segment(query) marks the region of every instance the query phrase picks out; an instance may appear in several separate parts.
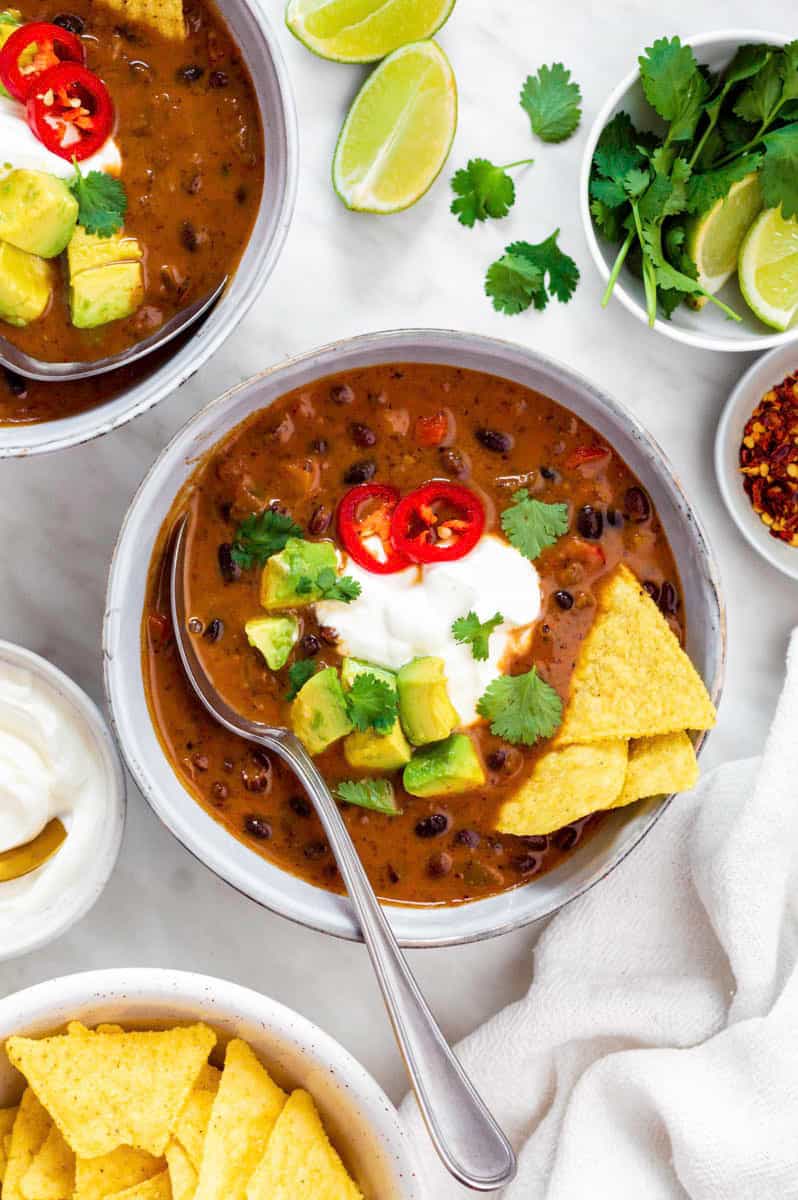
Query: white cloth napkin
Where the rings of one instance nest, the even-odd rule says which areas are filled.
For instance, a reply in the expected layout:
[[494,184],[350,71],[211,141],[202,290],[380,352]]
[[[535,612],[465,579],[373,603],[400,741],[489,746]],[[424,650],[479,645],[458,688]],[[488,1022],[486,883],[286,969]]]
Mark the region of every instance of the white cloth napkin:
[[[708,774],[692,793],[677,798],[649,836],[602,884],[557,915],[534,950],[534,980],[526,997],[503,1011],[459,1045],[461,1060],[519,1153],[518,1177],[504,1192],[505,1200],[789,1200],[798,1194],[798,629],[788,652],[786,682],[763,757],[727,764]],[[413,1101],[406,1100],[402,1112],[422,1157],[430,1200],[457,1200],[474,1195],[453,1182],[436,1161]]]

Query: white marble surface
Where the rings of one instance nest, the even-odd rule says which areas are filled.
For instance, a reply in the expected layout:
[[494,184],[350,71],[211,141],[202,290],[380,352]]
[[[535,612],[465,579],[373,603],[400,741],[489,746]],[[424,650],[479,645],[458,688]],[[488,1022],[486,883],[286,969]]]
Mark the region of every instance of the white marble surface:
[[[283,257],[262,299],[221,353],[190,384],[151,413],[101,441],[56,456],[0,463],[0,634],[48,656],[100,699],[100,635],[105,577],[114,539],[132,493],[157,451],[197,406],[265,365],[324,342],[369,330],[414,325],[457,327],[520,341],[559,357],[614,393],[637,412],[667,451],[708,529],[720,561],[729,611],[729,672],[719,725],[707,748],[706,765],[760,750],[780,685],[787,635],[798,614],[796,586],[764,564],[739,538],[719,499],[710,461],[718,410],[748,359],[689,350],[648,333],[616,304],[602,313],[599,284],[582,238],[576,203],[577,170],[586,128],[614,82],[629,69],[640,47],[664,32],[694,33],[724,24],[796,33],[793,0],[770,0],[753,12],[747,0],[671,0],[666,13],[646,0],[538,0],[461,0],[440,39],[456,68],[461,100],[459,129],[449,166],[431,194],[407,214],[387,218],[348,214],[329,187],[329,163],[339,124],[363,72],[312,58],[282,27],[282,0],[266,0],[294,82],[299,110],[302,162],[297,212]],[[0,994],[58,974],[97,966],[166,965],[215,973],[261,989],[317,1021],[356,1054],[398,1100],[404,1079],[362,947],[333,942],[263,912],[214,878],[173,841],[130,784],[128,832],[117,872],[97,908],[55,946],[0,968]],[[457,1038],[527,988],[534,932],[529,929],[479,946],[414,954],[414,967],[449,1037]],[[573,303],[511,318],[493,313],[481,290],[484,267],[513,239],[539,240],[560,224],[563,246],[578,260],[584,275]],[[518,179],[518,202],[509,219],[467,232],[448,213],[448,176],[472,154],[507,162],[532,153],[538,161]],[[581,132],[561,148],[533,145],[517,96],[523,77],[538,65],[560,59],[572,68],[586,99]]]

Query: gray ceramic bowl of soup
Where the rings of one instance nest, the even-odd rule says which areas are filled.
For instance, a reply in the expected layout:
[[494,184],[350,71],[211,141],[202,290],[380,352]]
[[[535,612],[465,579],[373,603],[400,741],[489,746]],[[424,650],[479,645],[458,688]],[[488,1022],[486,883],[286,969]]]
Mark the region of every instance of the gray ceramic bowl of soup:
[[[131,772],[157,814],[187,848],[226,881],[267,908],[321,931],[349,938],[360,936],[348,899],[315,887],[261,857],[218,824],[182,786],[162,748],[150,717],[141,666],[141,626],[150,557],[174,498],[194,470],[197,460],[238,424],[284,394],[325,376],[382,363],[438,363],[489,373],[536,390],[586,421],[619,453],[650,495],[669,541],[679,571],[689,653],[715,702],[720,697],[725,659],[725,621],[716,566],[700,522],[661,450],[630,412],[575,372],[527,348],[466,333],[412,330],[365,335],[315,351],[259,375],[209,404],[180,431],[156,462],[133,500],[120,535],[110,572],[104,638],[106,688],[117,732]],[[386,910],[400,942],[413,947],[459,944],[502,933],[549,916],[599,881],[627,855],[652,828],[668,803],[662,796],[607,815],[593,835],[547,873],[525,885],[488,898],[451,906],[390,905]]]
[[259,0],[214,0],[214,5],[229,30],[251,75],[261,118],[265,148],[265,172],[263,189],[254,225],[246,247],[226,290],[212,311],[183,342],[173,343],[164,359],[139,380],[103,402],[69,416],[32,424],[0,424],[0,458],[56,451],[91,440],[118,427],[154,406],[183,384],[222,346],[263,290],[281,252],[293,214],[298,170],[298,148],[295,107],[289,80],[275,34]]

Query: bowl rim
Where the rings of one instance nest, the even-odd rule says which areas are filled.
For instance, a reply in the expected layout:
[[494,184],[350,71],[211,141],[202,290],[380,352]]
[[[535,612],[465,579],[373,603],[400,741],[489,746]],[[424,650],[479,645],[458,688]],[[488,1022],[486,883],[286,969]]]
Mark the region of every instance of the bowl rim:
[[258,1023],[266,1038],[283,1038],[317,1066],[340,1080],[354,1098],[375,1141],[392,1163],[395,1180],[403,1180],[402,1193],[404,1200],[422,1200],[422,1178],[413,1144],[395,1106],[374,1077],[356,1057],[331,1034],[294,1009],[264,993],[233,981],[197,972],[157,967],[119,967],[94,969],[45,980],[0,998],[0,1044],[14,1032],[24,1036],[33,1025],[46,1023],[48,1012],[63,1012],[71,1005],[101,1005],[115,1001],[145,1005],[189,1003],[206,1010],[202,1019],[212,1026],[233,1023],[243,1015]]
[[[613,89],[592,123],[583,153],[579,181],[579,209],[584,234],[592,260],[604,282],[609,282],[610,271],[602,253],[590,212],[589,184],[593,156],[600,135],[622,99],[640,78],[639,67],[635,67]],[[657,315],[653,330],[675,341],[700,349],[737,353],[755,353],[798,340],[798,325],[784,332],[763,333],[757,340],[725,338],[681,328]],[[750,28],[731,28],[711,31],[683,38],[683,43],[698,49],[720,41],[757,42],[783,47],[789,40],[789,35]],[[648,327],[647,313],[625,287],[620,277],[612,293],[627,311]]]
[[[277,36],[262,0],[235,0],[259,26],[273,68],[280,104],[279,116],[284,143],[284,176],[275,208],[273,233],[264,251],[260,246],[253,252],[251,273],[239,298],[231,302],[228,294],[240,274],[244,260],[252,246],[253,229],[226,291],[189,341],[152,373],[98,405],[63,418],[30,424],[0,425],[0,459],[45,454],[82,445],[116,430],[168,398],[199,371],[223,345],[248,313],[264,289],[281,255],[295,209],[299,169],[299,141],[297,109],[291,80]],[[59,424],[60,430],[29,445],[25,437],[26,431]],[[110,416],[105,415],[107,409],[125,399],[129,390],[133,398]],[[254,87],[264,116],[262,90],[253,77]],[[229,23],[223,8],[223,0],[216,0],[222,19]],[[265,184],[260,206],[266,195]],[[18,437],[11,441],[14,430]]]
[[51,905],[36,917],[41,927],[27,938],[0,945],[0,963],[31,953],[58,939],[87,914],[100,898],[115,868],[121,848],[126,820],[127,804],[126,779],[121,760],[118,743],[100,709],[86,692],[67,674],[43,656],[20,645],[6,640],[0,640],[0,662],[27,668],[41,679],[72,708],[95,740],[108,789],[107,802],[107,818],[103,843],[81,880],[72,905]]
[[[117,672],[114,650],[115,628],[119,606],[115,602],[116,581],[128,529],[149,486],[179,445],[190,441],[190,432],[216,411],[232,403],[240,392],[320,358],[338,356],[346,349],[379,351],[388,346],[399,362],[405,349],[419,344],[432,355],[437,347],[452,356],[446,361],[456,361],[458,352],[477,351],[504,356],[519,356],[527,364],[556,375],[598,400],[609,415],[626,424],[628,430],[653,454],[688,516],[693,538],[699,554],[717,631],[715,676],[705,682],[716,707],[722,694],[726,661],[726,615],[718,566],[699,514],[691,506],[667,456],[633,412],[575,370],[533,348],[470,332],[441,329],[402,329],[368,333],[330,343],[279,362],[211,400],[187,420],[157,456],[131,500],[117,538],[109,569],[103,632],[103,674],[108,710],[124,759],[144,797],[173,835],[198,861],[239,892],[277,914],[316,931],[354,941],[362,940],[354,920],[347,927],[335,926],[333,917],[321,906],[315,919],[290,908],[284,898],[282,904],[251,895],[239,873],[232,879],[205,849],[205,854],[189,841],[190,831],[178,832],[178,823],[148,776],[146,764],[130,751],[122,734],[114,702]],[[474,930],[438,936],[396,935],[403,948],[440,948],[485,940],[546,919],[591,889],[623,861],[655,825],[670,803],[671,796],[652,803],[644,825],[628,843],[615,849],[566,899],[537,914],[510,909],[504,921]],[[229,424],[204,445],[202,453],[220,441],[235,425]],[[388,919],[408,906],[383,905]],[[453,907],[453,912],[471,909],[491,899]],[[696,738],[696,750],[700,753],[708,734],[702,733]],[[317,370],[318,379],[335,370]],[[517,895],[525,889],[519,887],[506,894]]]
[[[743,410],[747,421],[760,399],[772,384],[766,381],[773,374],[783,376],[784,367],[775,367],[790,349],[794,364],[794,370],[798,372],[798,348],[788,344],[774,349],[757,359],[741,377],[731,391],[724,405],[717,427],[714,444],[714,467],[719,490],[728,513],[746,542],[770,565],[788,578],[798,581],[798,548],[790,548],[795,560],[791,565],[777,551],[782,544],[771,536],[763,522],[755,515],[746,496],[746,507],[735,504],[732,491],[742,492],[736,458],[740,443],[731,440],[731,428]],[[754,520],[747,520],[742,516],[746,508]],[[749,392],[755,392],[757,397],[752,402]]]

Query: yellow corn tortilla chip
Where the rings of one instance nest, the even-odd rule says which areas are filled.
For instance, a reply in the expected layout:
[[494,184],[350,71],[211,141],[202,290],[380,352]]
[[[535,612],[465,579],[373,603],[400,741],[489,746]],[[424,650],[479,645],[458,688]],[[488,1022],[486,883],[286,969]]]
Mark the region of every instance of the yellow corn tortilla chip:
[[155,1157],[144,1151],[123,1145],[107,1154],[92,1158],[76,1158],[76,1169],[74,1200],[99,1200],[147,1181],[165,1170],[166,1164],[162,1157]]
[[218,1089],[222,1073],[220,1069],[207,1062],[203,1067],[198,1077],[195,1085],[195,1089],[211,1091],[215,1093]]
[[61,1131],[70,1147],[83,1159],[109,1153],[120,1145],[129,1145],[162,1156],[173,1127],[216,1040],[216,1034],[203,1024],[160,1032],[98,1033],[88,1037],[63,1035],[37,1040],[11,1036],[5,1045],[9,1061],[20,1070]]
[[500,832],[523,836],[548,834],[590,813],[612,807],[623,787],[627,764],[627,742],[619,739],[576,745],[554,746],[539,757],[529,778],[499,810],[497,828]]
[[142,1183],[137,1184],[125,1190],[113,1194],[112,1200],[172,1200],[171,1188],[168,1171],[163,1172]]
[[0,1110],[0,1185],[4,1177],[7,1159],[6,1148],[6,1141],[10,1146],[10,1139],[11,1133],[18,1110],[18,1107],[14,1107]]
[[613,807],[620,807],[643,798],[669,794],[690,789],[698,782],[699,771],[694,747],[686,733],[681,732],[637,740],[630,743],[626,776],[621,793]]
[[639,738],[680,731],[710,729],[715,723],[715,709],[701,679],[658,608],[631,571],[621,563],[599,593],[595,621],[580,647],[563,723],[557,735],[558,744],[588,742],[614,738]]
[[286,1095],[273,1081],[247,1044],[235,1038],[227,1047],[224,1069],[212,1109],[199,1173],[196,1200],[243,1200],[248,1183],[262,1155],[272,1129],[286,1101]]
[[292,1093],[275,1125],[265,1153],[247,1190],[247,1200],[363,1200],[361,1191],[350,1177],[337,1153],[330,1143],[312,1098],[306,1091],[298,1090]]
[[196,1191],[198,1175],[188,1156],[180,1143],[172,1139],[166,1149],[166,1156],[173,1200],[193,1200]]
[[75,1178],[75,1156],[66,1143],[57,1127],[53,1124],[40,1150],[33,1160],[21,1181],[20,1188],[26,1200],[72,1200]]
[[186,1152],[190,1161],[198,1173],[200,1169],[206,1136],[211,1116],[215,1095],[213,1091],[197,1088],[191,1093],[175,1126],[174,1135]]
[[106,0],[107,6],[119,14],[124,20],[145,25],[155,30],[167,39],[183,41],[185,37],[185,26],[182,0]]
[[2,1200],[26,1200],[21,1188],[22,1181],[31,1164],[42,1147],[52,1126],[52,1120],[31,1089],[27,1088],[24,1093],[15,1119],[7,1152],[7,1162],[3,1183]]

